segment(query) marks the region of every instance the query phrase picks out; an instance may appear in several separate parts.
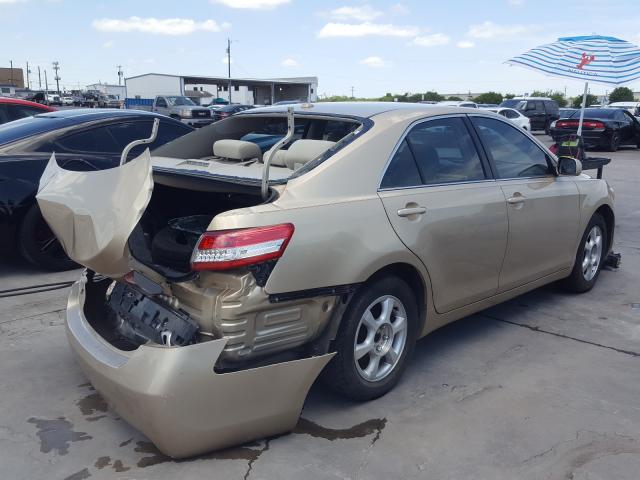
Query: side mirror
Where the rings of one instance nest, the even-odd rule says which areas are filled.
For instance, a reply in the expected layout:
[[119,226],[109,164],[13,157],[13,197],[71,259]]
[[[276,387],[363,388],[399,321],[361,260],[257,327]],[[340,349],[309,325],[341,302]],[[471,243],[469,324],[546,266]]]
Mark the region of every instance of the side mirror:
[[560,157],[558,161],[558,171],[559,175],[574,176],[579,176],[582,172],[582,164],[580,160],[570,157]]

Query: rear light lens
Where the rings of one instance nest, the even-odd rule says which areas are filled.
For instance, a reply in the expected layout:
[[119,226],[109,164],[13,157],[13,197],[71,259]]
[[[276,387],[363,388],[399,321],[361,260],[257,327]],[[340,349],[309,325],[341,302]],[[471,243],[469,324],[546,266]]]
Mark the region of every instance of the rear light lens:
[[200,238],[192,256],[191,263],[192,270],[226,270],[255,264],[279,258],[282,256],[294,232],[294,224],[287,223],[278,225],[253,228],[205,232]]
[[[555,128],[578,128],[579,124],[579,120],[558,120],[555,124]],[[604,129],[605,127],[604,123],[597,121],[583,121],[583,129]]]

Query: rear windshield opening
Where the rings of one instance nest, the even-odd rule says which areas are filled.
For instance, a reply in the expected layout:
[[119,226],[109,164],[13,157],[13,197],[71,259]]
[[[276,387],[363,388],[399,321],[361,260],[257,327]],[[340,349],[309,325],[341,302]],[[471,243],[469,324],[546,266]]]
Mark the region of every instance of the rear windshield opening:
[[[283,114],[272,115],[242,114],[230,117],[186,135],[153,151],[154,157],[167,157],[176,159],[207,160],[209,173],[250,178],[257,178],[257,173],[261,172],[267,152],[287,135],[287,117]],[[294,123],[294,136],[282,147],[278,161],[272,161],[271,166],[276,170],[282,170],[276,177],[283,178],[289,177],[293,172],[313,159],[333,153],[343,146],[346,140],[359,132],[362,123],[354,119],[303,115],[296,115]],[[216,148],[216,143],[222,140],[227,142],[224,148]],[[292,150],[290,161],[286,159],[287,150]],[[238,164],[246,168],[238,170]]]

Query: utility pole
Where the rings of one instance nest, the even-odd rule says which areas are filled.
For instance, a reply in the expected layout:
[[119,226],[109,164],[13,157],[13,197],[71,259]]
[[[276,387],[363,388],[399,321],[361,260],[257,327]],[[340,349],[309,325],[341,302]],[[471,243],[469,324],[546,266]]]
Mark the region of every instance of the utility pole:
[[10,82],[13,86],[13,63],[11,59],[10,62]]
[[42,77],[40,75],[40,65],[38,65],[38,89],[41,90],[42,90]]
[[59,63],[60,62],[57,61],[53,62],[53,68],[55,72],[55,76],[54,78],[56,82],[58,96],[60,94],[59,83],[60,78],[58,74],[59,68]]
[[228,99],[230,105],[231,103],[231,92],[232,88],[231,81],[231,41],[229,37],[228,40],[227,53],[228,75]]
[[121,81],[123,76],[122,66],[120,65],[117,66],[118,70],[118,85],[121,85]]
[[29,75],[31,72],[29,68],[29,65],[27,60],[26,65],[26,71],[27,89],[30,89],[30,86]]
[[[45,82],[45,96],[48,95],[48,86],[47,73],[45,68],[44,72]],[[45,99],[46,101],[46,98]]]
[[355,87],[351,86],[351,97],[352,99],[356,98],[354,96],[354,88]]

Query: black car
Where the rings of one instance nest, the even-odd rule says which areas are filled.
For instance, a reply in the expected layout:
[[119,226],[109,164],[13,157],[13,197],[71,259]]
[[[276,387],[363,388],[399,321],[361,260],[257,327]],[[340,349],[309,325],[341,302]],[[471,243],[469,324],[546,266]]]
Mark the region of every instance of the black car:
[[571,117],[576,111],[579,111],[579,109],[571,108],[560,108],[559,111],[559,117],[560,119],[567,118]]
[[[640,148],[640,122],[628,110],[613,108],[586,108],[583,122],[582,137],[586,148],[602,148],[614,152],[621,146],[634,146]],[[550,133],[556,143],[569,135],[577,132],[581,110],[577,110],[568,117],[560,119],[552,125]]]
[[[42,268],[57,270],[72,268],[75,264],[67,258],[56,238],[42,218],[35,198],[40,178],[53,151],[59,166],[69,170],[84,171],[111,168],[119,162],[121,153],[125,146],[135,140],[149,137],[154,118],[160,118],[160,123],[156,140],[148,146],[153,149],[192,131],[193,128],[173,119],[161,115],[143,111],[76,109],[41,114],[8,123],[0,126],[0,249],[5,250],[17,249],[26,260]],[[133,158],[141,153],[146,146],[138,146],[131,151],[129,158]]]
[[500,107],[506,107],[515,109],[530,119],[532,131],[539,130],[543,130],[549,135],[551,124],[555,121],[560,118],[559,113],[559,106],[557,102],[551,98],[541,97],[524,97],[520,98],[507,99],[500,104]]
[[212,109],[211,114],[215,121],[221,120],[234,114],[245,110],[255,108],[250,105],[232,104],[231,105],[227,105],[221,108]]

